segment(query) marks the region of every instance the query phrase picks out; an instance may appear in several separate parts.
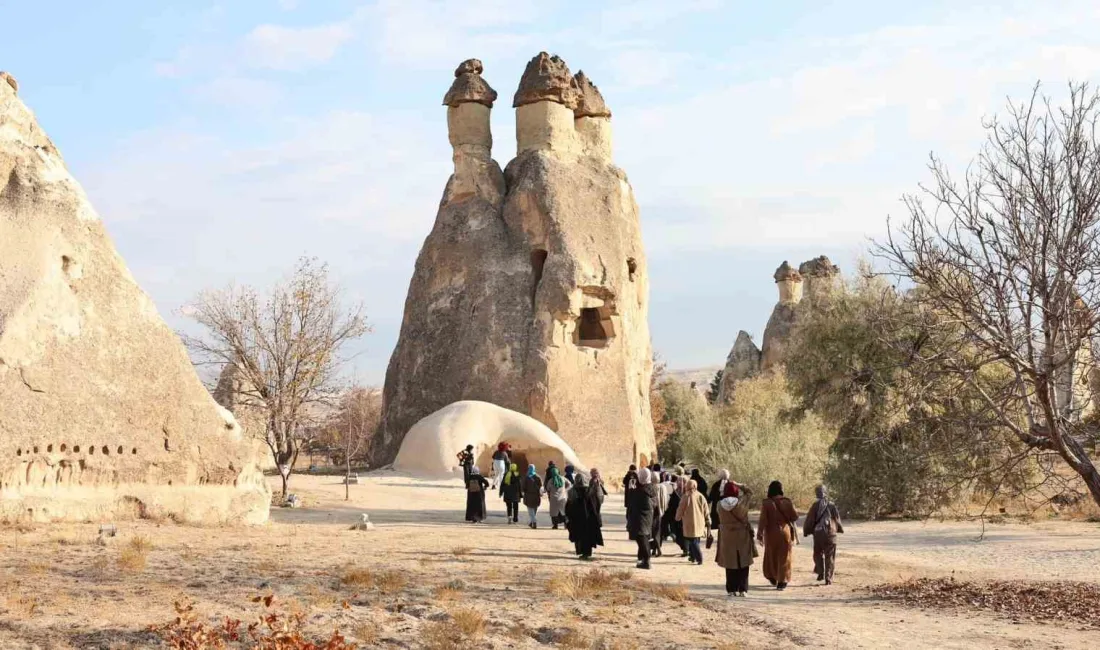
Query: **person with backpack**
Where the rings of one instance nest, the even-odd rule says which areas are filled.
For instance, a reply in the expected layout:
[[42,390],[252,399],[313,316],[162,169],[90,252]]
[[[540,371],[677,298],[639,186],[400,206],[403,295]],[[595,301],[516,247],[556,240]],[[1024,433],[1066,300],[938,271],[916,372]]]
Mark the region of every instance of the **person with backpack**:
[[506,504],[506,518],[509,524],[518,523],[518,511],[523,492],[522,480],[519,474],[518,466],[513,462],[501,481],[499,489],[499,494]]
[[465,519],[471,523],[476,524],[486,519],[486,491],[489,487],[489,482],[482,476],[476,466],[471,466],[469,475],[466,481],[467,497]]
[[624,508],[628,505],[632,491],[638,487],[638,475],[636,465],[630,464],[628,470],[622,479],[622,483],[624,494]]
[[561,526],[566,524],[565,511],[569,490],[573,487],[572,483],[561,476],[556,466],[551,465],[545,484],[545,489],[549,503],[549,508],[553,530],[557,530]]
[[757,539],[764,544],[763,572],[766,579],[779,590],[784,590],[791,579],[793,559],[793,547],[797,539],[795,525],[799,516],[790,499],[784,496],[782,483],[777,480],[768,485],[767,497],[761,504]]
[[818,581],[824,581],[827,586],[832,584],[835,565],[836,545],[836,534],[844,532],[838,509],[827,497],[827,491],[825,485],[819,485],[814,489],[817,499],[810,509],[806,516],[803,527],[804,536],[813,536],[813,549],[814,569]]

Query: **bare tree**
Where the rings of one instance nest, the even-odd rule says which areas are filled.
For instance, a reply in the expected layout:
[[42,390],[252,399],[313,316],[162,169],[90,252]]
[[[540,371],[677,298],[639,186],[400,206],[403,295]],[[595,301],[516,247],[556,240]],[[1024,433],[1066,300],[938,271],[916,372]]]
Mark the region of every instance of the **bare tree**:
[[357,386],[346,392],[340,400],[336,412],[329,420],[326,425],[323,439],[325,443],[340,447],[345,466],[345,500],[350,500],[350,491],[349,482],[353,460],[363,454],[368,448],[381,419],[382,407],[382,393],[376,388],[368,388]]
[[290,277],[278,283],[264,296],[251,287],[232,286],[224,289],[202,291],[187,308],[186,313],[207,329],[203,336],[184,336],[184,341],[200,363],[234,364],[237,369],[243,399],[262,411],[264,420],[263,439],[269,448],[282,479],[282,495],[286,498],[290,474],[302,444],[302,438],[317,408],[333,404],[341,388],[339,369],[344,359],[339,355],[346,344],[370,331],[361,304],[346,308],[341,305],[341,290],[329,280],[326,266],[315,259],[302,258]]
[[[899,276],[915,283],[921,301],[946,325],[959,331],[956,350],[969,350],[967,355],[940,349],[930,363],[973,388],[1019,440],[1040,457],[1040,467],[1052,456],[1082,479],[1093,499],[1100,504],[1100,472],[1086,447],[1095,448],[1096,433],[1086,416],[1095,408],[1089,382],[1095,375],[1092,345],[1097,333],[1100,293],[1100,148],[1097,137],[1100,97],[1084,85],[1069,84],[1068,104],[1058,107],[1036,86],[1029,101],[1008,106],[1007,116],[986,121],[987,143],[961,179],[956,181],[937,157],[931,157],[932,184],[905,200],[909,215],[877,250]],[[1000,382],[988,381],[989,376],[1003,376]]]

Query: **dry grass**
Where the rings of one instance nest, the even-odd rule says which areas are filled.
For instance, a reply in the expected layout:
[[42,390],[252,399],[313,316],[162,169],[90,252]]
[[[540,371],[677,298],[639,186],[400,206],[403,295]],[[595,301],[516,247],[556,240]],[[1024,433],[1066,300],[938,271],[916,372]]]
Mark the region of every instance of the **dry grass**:
[[15,618],[28,618],[33,616],[40,611],[40,602],[38,598],[34,596],[18,595],[13,595],[6,596],[5,605],[8,613]]
[[155,547],[152,542],[146,535],[135,535],[129,539],[127,546],[135,551],[142,553],[146,555]]
[[404,572],[392,570],[375,571],[367,568],[351,567],[346,569],[340,579],[342,585],[361,588],[373,588],[384,594],[395,594],[405,589],[409,581],[408,576]]
[[627,586],[634,576],[630,571],[620,571],[612,572],[599,568],[593,568],[584,573],[578,571],[557,572],[550,577],[549,586],[552,592],[571,599],[597,595],[606,596],[607,592],[620,590]]
[[367,622],[359,625],[352,631],[356,639],[367,647],[373,647],[377,644],[381,635],[381,628],[377,623],[371,622]]
[[120,552],[117,562],[120,571],[137,573],[142,571],[146,568],[148,556],[148,548],[152,547],[140,543],[134,544],[132,539],[131,543],[124,547]]
[[686,602],[690,600],[688,588],[681,584],[672,585],[670,584],[654,583],[648,587],[650,593],[664,599],[676,602]]
[[466,637],[470,639],[478,639],[484,636],[487,626],[487,622],[483,614],[472,608],[457,608],[451,611],[451,616],[457,629]]
[[467,555],[471,553],[473,549],[468,546],[457,546],[451,549],[451,553],[455,556],[463,556]]
[[460,632],[446,621],[435,621],[423,627],[421,635],[422,646],[427,650],[451,650],[464,646],[464,640]]
[[451,601],[460,598],[462,594],[462,590],[456,588],[448,585],[444,585],[436,588],[434,591],[434,595],[437,600],[444,601]]

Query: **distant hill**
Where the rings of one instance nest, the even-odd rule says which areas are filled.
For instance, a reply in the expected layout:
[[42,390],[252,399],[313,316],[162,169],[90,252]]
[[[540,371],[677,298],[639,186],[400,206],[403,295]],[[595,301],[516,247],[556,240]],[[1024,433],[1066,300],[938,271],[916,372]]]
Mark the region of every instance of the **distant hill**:
[[668,369],[665,374],[668,379],[686,385],[690,385],[694,381],[698,390],[705,392],[709,389],[710,383],[717,372],[724,367],[719,365],[715,366],[693,369]]

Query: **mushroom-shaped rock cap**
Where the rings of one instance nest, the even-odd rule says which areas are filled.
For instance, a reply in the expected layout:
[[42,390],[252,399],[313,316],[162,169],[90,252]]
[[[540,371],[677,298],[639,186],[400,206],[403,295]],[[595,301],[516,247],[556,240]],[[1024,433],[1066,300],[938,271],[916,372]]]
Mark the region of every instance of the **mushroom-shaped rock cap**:
[[514,97],[513,108],[542,101],[552,101],[560,103],[570,108],[577,107],[578,92],[576,82],[564,61],[556,55],[552,56],[545,52],[541,52],[527,64]]
[[611,112],[597,86],[590,81],[583,71],[579,71],[574,78],[578,93],[577,107],[573,110],[575,118],[586,117],[611,117]]
[[799,267],[799,273],[805,276],[818,277],[835,275],[839,273],[839,267],[831,263],[827,256],[823,255],[802,263]]
[[15,78],[9,73],[5,71],[0,71],[0,80],[6,81],[17,93],[18,91],[18,84]]
[[785,260],[777,269],[773,277],[777,283],[783,281],[788,280],[801,281],[801,274],[788,264]]
[[479,59],[469,59],[462,62],[455,71],[456,78],[443,100],[444,105],[455,107],[463,103],[472,102],[479,103],[491,108],[498,95],[480,75],[484,67]]

